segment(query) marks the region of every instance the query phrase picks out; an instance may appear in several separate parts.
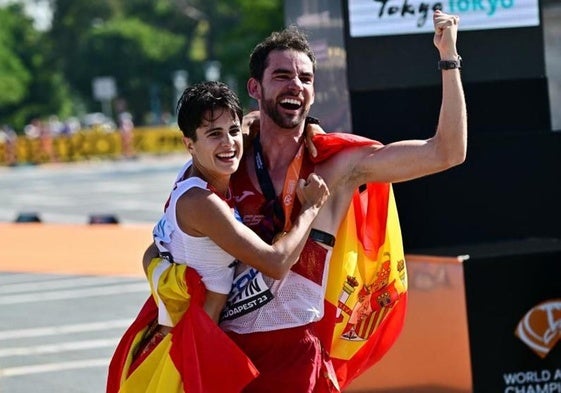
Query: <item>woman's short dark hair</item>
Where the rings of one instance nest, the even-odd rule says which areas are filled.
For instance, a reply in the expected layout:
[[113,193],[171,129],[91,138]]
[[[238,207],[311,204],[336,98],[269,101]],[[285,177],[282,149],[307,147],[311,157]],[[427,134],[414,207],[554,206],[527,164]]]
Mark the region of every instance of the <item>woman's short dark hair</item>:
[[210,121],[215,120],[221,113],[214,114],[218,110],[229,110],[233,116],[237,117],[241,121],[243,117],[243,111],[238,97],[235,92],[222,82],[212,81],[195,84],[190,86],[185,89],[177,104],[177,119],[178,125],[184,136],[192,139],[196,142],[196,129],[202,125],[203,120]]
[[316,68],[316,59],[307,39],[306,35],[295,26],[290,26],[281,31],[274,32],[268,37],[257,45],[251,53],[249,62],[250,76],[261,82],[263,77],[264,71],[268,64],[268,57],[270,53],[275,50],[293,50],[304,53],[309,57],[312,62],[314,73]]

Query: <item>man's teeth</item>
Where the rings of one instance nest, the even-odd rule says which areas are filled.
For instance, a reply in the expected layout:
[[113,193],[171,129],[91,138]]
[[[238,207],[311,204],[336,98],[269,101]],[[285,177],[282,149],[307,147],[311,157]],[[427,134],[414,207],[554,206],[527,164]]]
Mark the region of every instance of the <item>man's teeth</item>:
[[288,104],[293,105],[300,106],[300,102],[298,100],[294,99],[283,99],[282,101],[281,99],[281,104]]

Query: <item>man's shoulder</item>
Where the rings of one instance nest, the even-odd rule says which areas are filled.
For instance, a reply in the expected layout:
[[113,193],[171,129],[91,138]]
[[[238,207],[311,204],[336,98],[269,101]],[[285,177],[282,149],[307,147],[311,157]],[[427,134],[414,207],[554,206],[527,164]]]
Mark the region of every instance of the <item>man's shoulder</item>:
[[316,164],[329,159],[353,147],[372,146],[381,146],[382,144],[378,141],[354,134],[348,133],[327,133],[325,134],[319,134],[314,136],[313,141],[318,153],[317,156],[312,158],[312,159]]

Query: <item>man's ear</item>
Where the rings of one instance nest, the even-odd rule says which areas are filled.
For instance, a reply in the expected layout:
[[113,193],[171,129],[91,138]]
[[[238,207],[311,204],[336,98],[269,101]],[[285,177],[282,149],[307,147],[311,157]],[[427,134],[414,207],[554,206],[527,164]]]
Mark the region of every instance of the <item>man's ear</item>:
[[254,78],[250,78],[247,83],[247,90],[250,97],[259,100],[261,97],[260,93],[261,91],[260,87],[260,83]]

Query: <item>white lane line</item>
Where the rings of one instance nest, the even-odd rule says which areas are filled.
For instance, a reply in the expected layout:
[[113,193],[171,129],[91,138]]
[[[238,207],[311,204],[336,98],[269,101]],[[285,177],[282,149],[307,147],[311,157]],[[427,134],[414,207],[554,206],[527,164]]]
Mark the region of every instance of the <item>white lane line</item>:
[[0,369],[0,377],[8,377],[32,374],[61,371],[64,370],[80,369],[98,367],[108,367],[109,363],[109,359],[105,358],[99,358],[95,359],[90,359],[78,361],[74,361],[54,363],[32,365]]
[[103,285],[119,283],[141,282],[141,280],[135,279],[128,279],[121,277],[100,277],[96,276],[80,277],[70,277],[72,276],[66,278],[44,282],[33,282],[21,283],[7,284],[0,286],[0,294],[38,291],[87,286],[98,285]]
[[2,296],[0,299],[0,305],[6,305],[26,303],[59,300],[111,295],[138,292],[144,292],[149,293],[149,287],[147,282],[141,282],[132,284],[116,285],[101,287],[81,289],[56,291],[50,292],[38,292],[26,294]]
[[1,286],[18,283],[48,282],[48,281],[64,277],[62,275],[50,274],[21,273],[4,273],[0,273],[0,284]]
[[3,349],[0,349],[0,358],[4,357],[23,356],[49,354],[53,354],[63,352],[110,347],[115,348],[119,341],[119,338],[112,338],[110,339],[87,340],[66,342],[55,344],[51,344],[27,347],[19,347]]
[[132,323],[132,319],[118,319],[99,322],[78,324],[63,325],[26,329],[5,330],[0,332],[0,341],[24,338],[50,336],[72,333],[77,333],[97,331],[128,327]]

